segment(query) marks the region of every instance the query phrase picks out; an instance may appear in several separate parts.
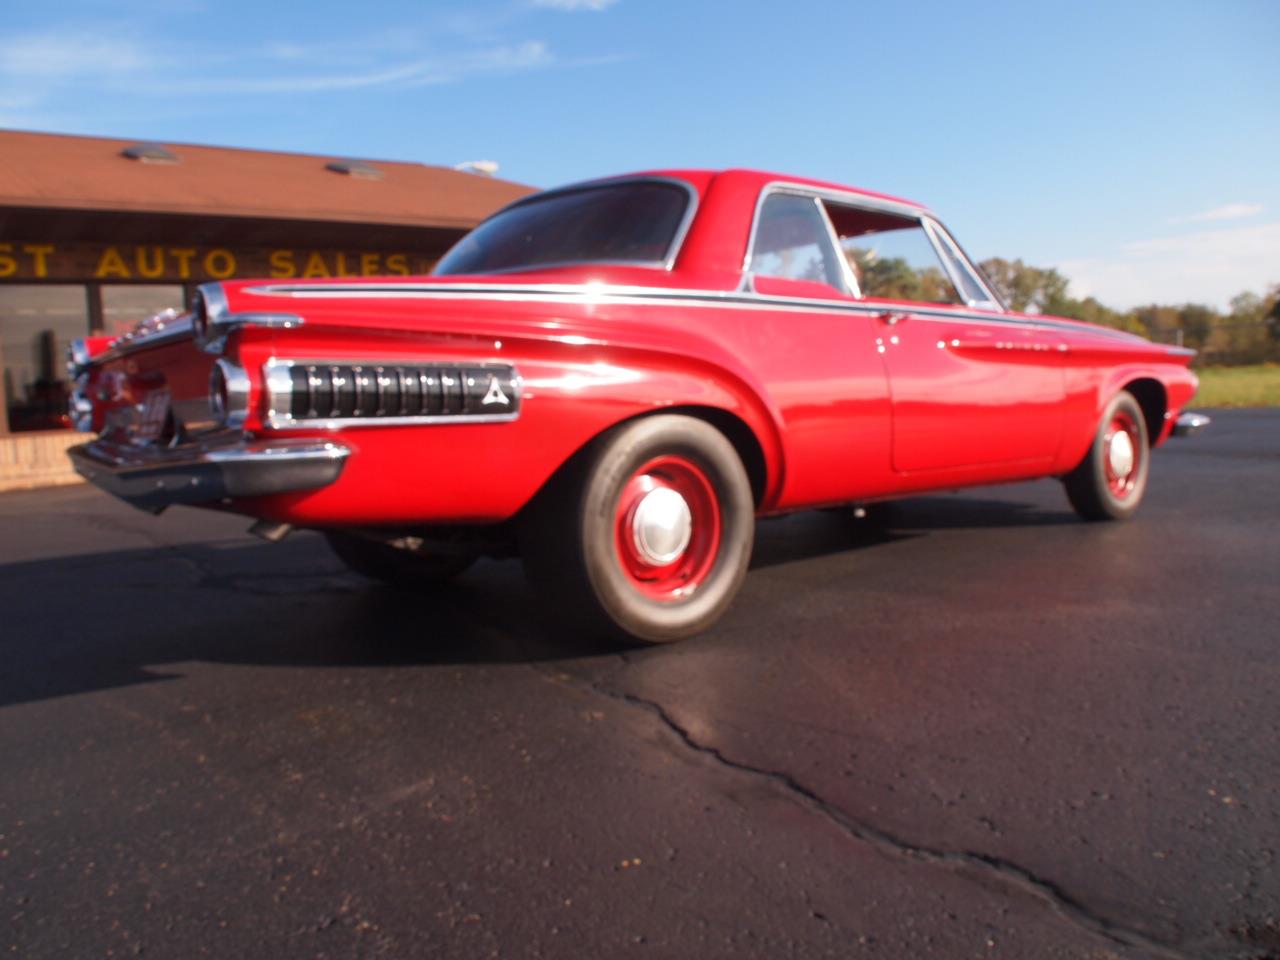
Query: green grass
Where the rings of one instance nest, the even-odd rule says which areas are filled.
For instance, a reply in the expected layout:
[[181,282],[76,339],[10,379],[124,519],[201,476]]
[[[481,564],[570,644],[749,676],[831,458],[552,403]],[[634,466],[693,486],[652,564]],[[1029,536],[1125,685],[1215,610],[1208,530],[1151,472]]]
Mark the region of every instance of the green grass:
[[1280,406],[1280,364],[1267,363],[1230,367],[1205,367],[1194,370],[1200,379],[1199,391],[1189,406],[1193,409],[1203,407],[1247,407]]

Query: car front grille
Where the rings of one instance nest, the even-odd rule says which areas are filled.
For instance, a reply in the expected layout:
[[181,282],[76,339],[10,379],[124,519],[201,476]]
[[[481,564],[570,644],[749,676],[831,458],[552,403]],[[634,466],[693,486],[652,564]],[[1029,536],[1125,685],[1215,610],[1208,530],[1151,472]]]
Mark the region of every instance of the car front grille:
[[513,365],[472,366],[437,363],[347,363],[315,361],[270,360],[265,367],[269,404],[268,422],[277,427],[339,422],[387,423],[449,421],[503,421],[517,418],[520,410],[520,380]]

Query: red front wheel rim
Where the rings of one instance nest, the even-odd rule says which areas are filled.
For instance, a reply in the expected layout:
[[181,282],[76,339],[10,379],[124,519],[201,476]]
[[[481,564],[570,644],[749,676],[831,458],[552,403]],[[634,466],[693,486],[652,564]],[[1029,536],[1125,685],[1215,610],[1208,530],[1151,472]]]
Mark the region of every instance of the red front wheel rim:
[[714,568],[722,536],[722,517],[714,486],[702,468],[681,456],[662,456],[649,461],[632,473],[622,487],[615,509],[615,546],[618,563],[631,586],[649,599],[672,603],[688,599],[704,584]]
[[1141,434],[1136,420],[1126,411],[1118,411],[1111,417],[1103,438],[1103,461],[1107,486],[1112,496],[1119,500],[1124,500],[1134,495],[1143,467],[1144,452],[1141,441]]

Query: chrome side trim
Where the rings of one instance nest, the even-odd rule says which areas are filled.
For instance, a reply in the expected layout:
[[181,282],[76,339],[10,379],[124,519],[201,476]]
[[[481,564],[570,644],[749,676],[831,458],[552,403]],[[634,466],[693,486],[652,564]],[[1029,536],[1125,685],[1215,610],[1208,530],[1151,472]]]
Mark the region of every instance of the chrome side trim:
[[142,446],[99,439],[67,450],[76,470],[88,480],[134,506],[157,513],[171,505],[208,503],[230,498],[253,497],[319,489],[338,480],[351,449],[345,445],[315,440],[239,440],[223,437],[217,443],[184,445],[176,447]]
[[1172,434],[1178,437],[1196,436],[1211,424],[1211,418],[1203,413],[1193,412],[1184,412],[1177,417]]
[[[790,297],[749,292],[740,287],[734,290],[703,290],[587,284],[452,284],[410,283],[402,284],[382,284],[307,286],[274,285],[249,288],[249,292],[269,296],[290,296],[304,299],[338,297],[375,299],[390,298],[449,299],[467,300],[484,299],[496,302],[530,301],[571,304],[630,304],[654,302],[695,307],[734,307],[742,309],[849,313],[880,315],[889,307],[863,301]],[[1024,327],[1088,332],[1128,341],[1132,335],[1105,327],[1081,328],[1071,323],[1047,319],[1034,319],[969,309],[951,310],[920,303],[910,303],[894,309],[936,319],[1001,323]]]
[[[265,422],[270,428],[279,430],[306,429],[342,430],[351,427],[377,427],[388,426],[510,423],[518,419],[523,405],[523,382],[516,367],[509,363],[401,358],[379,360],[362,358],[286,359],[272,357],[262,365],[268,406]],[[380,370],[385,367],[439,367],[449,369],[491,369],[511,372],[511,380],[515,394],[511,401],[515,412],[503,414],[485,414],[459,413],[436,415],[322,418],[294,418],[290,412],[292,401],[292,381],[290,370],[295,365],[308,366],[358,366]]]

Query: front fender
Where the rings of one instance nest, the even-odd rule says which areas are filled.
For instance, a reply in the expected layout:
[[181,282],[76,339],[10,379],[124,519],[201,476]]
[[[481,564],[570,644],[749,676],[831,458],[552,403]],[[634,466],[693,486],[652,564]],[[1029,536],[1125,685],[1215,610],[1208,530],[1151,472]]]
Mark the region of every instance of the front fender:
[[[1098,369],[1089,382],[1076,384],[1075,399],[1069,398],[1069,410],[1059,466],[1068,471],[1081,461],[1089,449],[1104,410],[1113,397],[1122,390],[1131,389],[1146,409],[1149,402],[1161,407],[1148,425],[1151,447],[1157,447],[1168,437],[1178,414],[1193,396],[1199,382],[1194,373],[1181,363],[1136,362]],[[1151,386],[1156,386],[1162,395],[1156,402],[1151,395]]]

